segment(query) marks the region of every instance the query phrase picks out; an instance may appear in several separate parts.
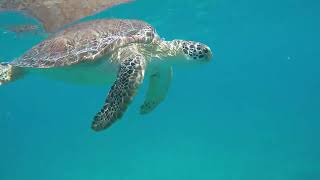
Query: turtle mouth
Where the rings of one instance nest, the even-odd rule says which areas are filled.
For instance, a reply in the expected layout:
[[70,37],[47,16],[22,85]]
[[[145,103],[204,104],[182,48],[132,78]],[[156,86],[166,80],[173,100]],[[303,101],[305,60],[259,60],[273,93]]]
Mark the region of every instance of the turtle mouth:
[[211,61],[213,57],[213,54],[210,48],[208,47],[206,47],[207,51],[206,56],[207,61]]

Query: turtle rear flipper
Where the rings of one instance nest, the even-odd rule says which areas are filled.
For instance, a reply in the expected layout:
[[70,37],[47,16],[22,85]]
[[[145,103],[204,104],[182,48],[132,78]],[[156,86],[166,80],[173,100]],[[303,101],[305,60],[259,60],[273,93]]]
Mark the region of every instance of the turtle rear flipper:
[[0,85],[1,85],[10,81],[13,79],[13,69],[11,65],[7,63],[0,63]]
[[7,63],[0,63],[0,85],[2,85],[9,82],[16,80],[20,78],[24,75],[24,72],[22,68],[13,66],[11,64]]
[[100,112],[97,113],[92,124],[92,130],[99,131],[104,129],[112,125],[112,123],[119,119],[120,119],[135,95],[137,90],[141,84],[144,78],[145,67],[146,65],[145,58],[140,54],[131,51],[129,56],[121,59],[125,59],[121,63],[117,78],[108,94],[107,98],[103,107]]

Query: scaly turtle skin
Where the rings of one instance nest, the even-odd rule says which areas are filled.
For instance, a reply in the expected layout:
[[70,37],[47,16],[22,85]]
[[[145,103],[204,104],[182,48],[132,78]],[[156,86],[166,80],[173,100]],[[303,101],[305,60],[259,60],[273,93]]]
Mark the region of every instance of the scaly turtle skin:
[[92,124],[92,128],[97,131],[102,130],[108,127],[115,121],[121,118],[143,81],[146,71],[150,76],[150,81],[145,100],[140,110],[140,114],[146,114],[153,110],[161,101],[165,99],[172,77],[172,65],[182,63],[199,63],[208,62],[213,57],[209,47],[201,43],[190,41],[179,40],[167,41],[161,40],[153,27],[143,21],[137,20],[131,20],[111,19],[109,20],[98,20],[81,23],[70,27],[60,32],[38,44],[21,56],[13,61],[0,64],[0,85],[23,77],[27,74],[39,72],[46,74],[50,74],[55,78],[83,84],[88,84],[93,83],[104,84],[116,79],[111,87],[104,105],[100,112],[97,113]]

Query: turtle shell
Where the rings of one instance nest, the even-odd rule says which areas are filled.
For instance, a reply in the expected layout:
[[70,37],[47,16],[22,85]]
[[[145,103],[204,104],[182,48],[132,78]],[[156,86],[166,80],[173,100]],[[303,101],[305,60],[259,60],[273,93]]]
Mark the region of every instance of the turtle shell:
[[81,23],[69,27],[57,33],[36,45],[20,57],[11,62],[10,65],[21,67],[44,68],[59,67],[73,65],[85,61],[93,61],[100,57],[112,52],[117,49],[132,43],[151,43],[156,34],[155,30],[150,25],[143,21],[137,20],[107,19],[109,20],[98,20]]

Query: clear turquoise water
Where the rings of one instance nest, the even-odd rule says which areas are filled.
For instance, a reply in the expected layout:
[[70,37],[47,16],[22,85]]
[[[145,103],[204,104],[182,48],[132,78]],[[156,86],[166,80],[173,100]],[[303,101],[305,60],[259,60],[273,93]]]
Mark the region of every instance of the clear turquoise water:
[[[223,0],[196,1],[192,0],[158,1],[138,0],[137,2],[116,7],[88,19],[108,17],[143,19],[152,24],[163,38],[170,39],[177,38],[201,41],[208,44],[214,52],[214,61],[202,67],[190,68],[174,67],[174,79],[168,97],[154,112],[145,116],[138,115],[138,108],[143,100],[145,89],[144,85],[123,119],[107,130],[101,133],[95,133],[90,128],[92,117],[101,106],[109,87],[83,87],[32,76],[0,88],[0,180],[165,180],[259,180],[320,180],[320,94],[320,46],[319,1],[311,0],[271,0],[267,1],[245,0],[241,1]],[[11,33],[3,34],[0,29],[0,60],[9,60],[20,55],[37,42],[41,41],[42,37],[33,36],[17,37]],[[15,14],[0,14],[0,19],[2,24],[31,21]]]

